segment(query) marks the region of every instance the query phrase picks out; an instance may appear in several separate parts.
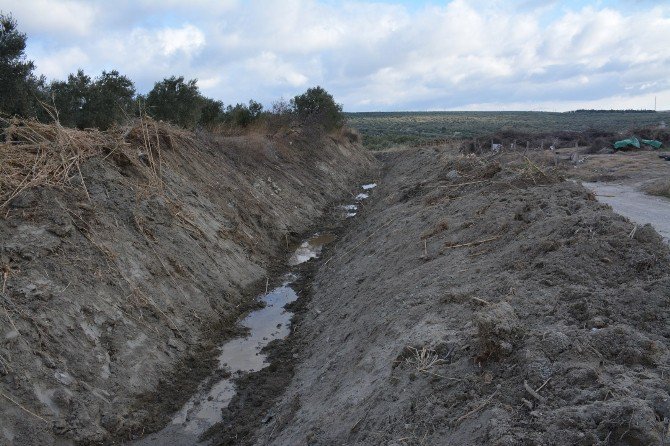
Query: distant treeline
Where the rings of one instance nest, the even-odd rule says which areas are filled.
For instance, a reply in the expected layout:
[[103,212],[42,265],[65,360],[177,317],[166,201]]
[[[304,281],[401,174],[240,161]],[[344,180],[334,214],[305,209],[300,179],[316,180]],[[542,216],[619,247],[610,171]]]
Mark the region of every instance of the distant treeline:
[[342,108],[327,91],[320,87],[314,87],[288,101],[280,100],[272,105],[272,110],[264,110],[263,105],[256,101],[224,106],[224,102],[203,96],[195,79],[187,80],[182,76],[174,76],[158,81],[147,95],[137,94],[133,81],[115,70],[102,72],[100,76],[92,78],[80,70],[63,81],[59,80],[47,82],[46,77],[35,75],[35,64],[25,58],[26,35],[18,30],[17,23],[11,15],[0,14],[0,117],[18,116],[48,122],[55,120],[68,127],[106,129],[143,114],[190,129],[198,127],[212,129],[222,126],[237,126],[244,127],[263,118],[286,117],[305,123],[321,125],[328,131],[341,126],[345,123]]
[[569,111],[566,113],[656,113],[656,110],[640,109],[611,109],[607,110],[603,109],[577,109],[579,110]]

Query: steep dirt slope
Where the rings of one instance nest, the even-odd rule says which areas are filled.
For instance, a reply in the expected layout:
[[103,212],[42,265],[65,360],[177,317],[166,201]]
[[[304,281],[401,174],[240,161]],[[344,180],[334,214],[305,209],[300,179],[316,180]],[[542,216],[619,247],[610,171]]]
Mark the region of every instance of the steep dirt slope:
[[[3,270],[0,321],[0,444],[43,445],[67,443],[94,444],[135,436],[154,428],[188,397],[188,393],[209,370],[217,341],[231,332],[239,314],[253,304],[252,285],[265,281],[267,270],[298,234],[306,230],[330,202],[343,197],[374,163],[347,132],[315,139],[297,130],[272,136],[252,135],[228,138],[193,134],[148,120],[107,134],[25,124],[14,127],[2,148],[2,198],[10,196],[14,186],[35,185],[19,193],[3,208],[0,223],[0,266]],[[70,186],[65,187],[61,181],[67,166]]]
[[645,226],[632,233],[634,225],[601,204],[579,184],[564,181],[527,160],[507,163],[427,149],[385,154],[388,169],[365,212],[322,263],[314,280],[310,303],[296,325],[292,352],[297,358],[294,375],[278,404],[269,409],[255,438],[257,445],[355,445],[484,445],[651,445],[666,442],[670,415],[670,253],[653,229]]

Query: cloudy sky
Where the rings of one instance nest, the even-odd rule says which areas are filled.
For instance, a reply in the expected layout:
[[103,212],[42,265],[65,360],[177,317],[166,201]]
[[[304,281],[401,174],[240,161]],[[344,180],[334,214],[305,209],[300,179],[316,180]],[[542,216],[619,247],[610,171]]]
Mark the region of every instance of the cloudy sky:
[[349,111],[428,110],[568,110],[578,108],[653,108],[655,95],[660,109],[670,109],[670,0],[596,0],[592,1],[512,0],[395,1],[273,0],[189,0],[81,1],[73,0],[0,0],[0,11],[12,13],[29,37],[27,55],[49,79],[61,79],[82,67],[90,76],[115,68],[132,79],[141,93],[149,90],[155,81],[174,74],[197,79],[203,93],[229,104],[253,98],[267,104],[280,97],[289,98],[313,85],[322,85]]

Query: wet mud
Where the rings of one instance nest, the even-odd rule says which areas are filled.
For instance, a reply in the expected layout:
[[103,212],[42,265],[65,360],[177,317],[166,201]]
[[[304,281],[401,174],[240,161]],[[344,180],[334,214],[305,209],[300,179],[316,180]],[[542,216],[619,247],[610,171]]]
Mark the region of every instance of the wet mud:
[[495,157],[468,158],[448,150],[421,149],[380,154],[387,166],[378,188],[348,229],[316,259],[292,309],[296,314],[289,340],[267,347],[272,366],[237,380],[239,391],[230,403],[224,420],[205,435],[218,445],[422,445],[429,444],[496,445],[541,444],[564,445],[634,445],[667,443],[670,418],[668,373],[670,362],[670,250],[650,225],[631,233],[637,225],[598,202],[590,191],[541,165]]
[[[260,371],[271,365],[268,355],[275,357],[277,350],[281,348],[281,341],[289,335],[293,315],[292,306],[298,298],[298,291],[307,288],[316,263],[304,264],[319,258],[325,248],[338,238],[334,231],[342,231],[344,223],[340,210],[358,209],[358,205],[346,204],[337,206],[324,218],[323,226],[329,227],[329,231],[321,231],[309,237],[297,246],[286,262],[290,270],[282,274],[279,285],[262,293],[258,298],[260,308],[249,313],[238,323],[243,334],[222,344],[217,358],[218,366],[211,376],[203,380],[197,391],[189,400],[172,418],[167,426],[161,430],[129,444],[136,446],[157,446],[162,445],[179,446],[216,444],[211,439],[211,434],[203,440],[201,435],[218,423],[223,423],[227,413],[232,412],[228,407],[238,391],[237,382],[244,383],[247,376]],[[362,185],[363,190],[372,190],[377,184]],[[267,405],[272,399],[267,395],[263,395]],[[266,349],[271,343],[275,344],[274,349]],[[349,218],[348,212],[344,217]]]

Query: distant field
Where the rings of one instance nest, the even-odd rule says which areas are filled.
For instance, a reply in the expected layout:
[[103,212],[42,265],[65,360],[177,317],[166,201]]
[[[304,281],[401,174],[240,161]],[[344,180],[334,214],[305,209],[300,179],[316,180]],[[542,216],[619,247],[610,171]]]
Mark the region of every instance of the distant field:
[[522,132],[535,133],[565,131],[582,131],[592,129],[607,131],[624,131],[633,128],[658,124],[662,122],[670,124],[670,112],[647,113],[586,112],[574,113],[528,112],[424,112],[346,113],[349,125],[359,130],[364,138],[364,144],[371,149],[380,149],[402,144],[413,144],[443,138],[468,138],[486,136],[501,130],[514,130]]

